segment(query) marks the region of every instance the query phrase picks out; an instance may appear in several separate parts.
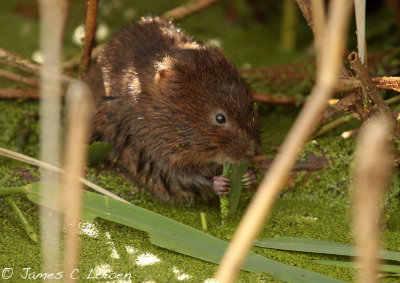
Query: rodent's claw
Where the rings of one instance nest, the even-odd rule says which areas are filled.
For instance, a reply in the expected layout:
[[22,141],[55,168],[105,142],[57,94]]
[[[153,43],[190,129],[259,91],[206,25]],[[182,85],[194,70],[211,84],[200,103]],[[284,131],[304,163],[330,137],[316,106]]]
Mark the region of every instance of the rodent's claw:
[[228,195],[231,189],[231,184],[229,179],[223,176],[214,176],[212,179],[212,186],[216,194],[220,196],[224,195]]
[[255,171],[253,169],[249,168],[247,172],[244,174],[242,178],[243,186],[248,189],[253,187],[253,186],[257,181],[257,177]]

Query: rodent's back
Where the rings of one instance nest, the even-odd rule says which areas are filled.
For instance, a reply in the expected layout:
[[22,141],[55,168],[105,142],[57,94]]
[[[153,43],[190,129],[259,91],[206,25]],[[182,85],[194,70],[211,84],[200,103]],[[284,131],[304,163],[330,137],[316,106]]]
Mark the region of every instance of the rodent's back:
[[170,50],[188,43],[193,42],[192,38],[182,33],[180,29],[171,24],[154,18],[144,18],[139,22],[135,22],[127,26],[121,30],[111,39],[100,53],[95,64],[90,69],[86,76],[85,81],[94,82],[90,85],[95,88],[94,97],[96,98],[105,96],[110,97],[118,97],[132,95],[132,92],[138,92],[137,88],[146,88],[151,83],[154,76],[154,63],[159,61],[172,51]]

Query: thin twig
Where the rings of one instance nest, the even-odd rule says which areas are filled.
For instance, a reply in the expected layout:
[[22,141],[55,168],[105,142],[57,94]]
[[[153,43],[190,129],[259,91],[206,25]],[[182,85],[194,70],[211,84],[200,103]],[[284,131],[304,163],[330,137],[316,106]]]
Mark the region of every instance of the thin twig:
[[356,245],[357,247],[358,282],[372,283],[378,281],[377,275],[378,255],[380,248],[380,225],[382,212],[381,208],[386,188],[389,182],[392,170],[393,161],[388,148],[389,121],[385,117],[381,116],[380,117],[371,119],[370,123],[361,131],[360,136],[359,143],[356,150],[354,170],[354,174],[352,182],[353,190],[353,225]]
[[[25,72],[36,75],[40,75],[42,67],[21,55],[13,53],[13,52],[0,48],[0,63],[17,68],[18,69]],[[63,82],[68,83],[75,81],[73,78],[65,74],[60,74],[58,75]],[[54,72],[50,72],[49,76],[55,76]]]
[[[34,89],[29,89],[9,88],[2,88],[4,89],[0,89],[0,99],[40,99],[38,90]],[[61,92],[61,96],[65,96],[65,92],[63,89]]]
[[29,78],[15,73],[0,69],[0,77],[6,78],[6,79],[21,83],[37,88],[39,87],[39,83],[38,79],[34,78]]
[[218,2],[222,1],[220,0],[197,0],[193,1],[189,1],[180,6],[177,7],[164,13],[160,16],[160,18],[166,20],[173,19],[174,21],[178,21],[186,17],[199,12]]
[[[311,171],[322,170],[325,166],[329,165],[329,160],[325,157],[324,156],[320,157],[315,156],[316,155],[309,155],[305,156],[305,161],[301,160],[298,160],[294,165],[292,169],[292,172],[303,171]],[[273,160],[268,158],[264,156],[256,156],[254,160],[254,161],[257,165],[259,169],[266,171],[270,169],[272,165],[273,161]]]
[[322,116],[320,121],[320,125],[322,125],[333,118],[334,117],[342,113],[349,113],[353,112],[353,106],[354,106],[356,102],[356,98],[353,92],[338,101],[337,103],[333,104],[330,108],[326,110]]
[[[90,92],[87,86],[82,83],[78,82],[73,84],[69,88],[67,97],[68,127],[65,150],[64,163],[65,173],[62,179],[62,187],[64,219],[64,225],[67,227],[64,263],[65,274],[70,274],[77,268],[79,251],[79,223],[81,215],[82,205],[82,192],[83,186],[79,179],[83,174],[86,161],[85,143],[87,142],[88,134],[88,128],[90,113]],[[66,282],[71,282],[74,280],[68,276]]]
[[[345,92],[355,90],[353,89],[359,88],[363,86],[361,81],[358,78],[354,77],[345,77],[342,76],[338,77],[337,83],[334,90],[336,92]],[[375,86],[381,89],[389,90],[393,90],[399,92],[400,92],[400,77],[374,77],[376,78],[372,78],[372,80]]]
[[[81,56],[77,56],[72,58],[67,61],[65,61],[62,65],[63,70],[69,70],[74,69],[78,67],[80,62]],[[105,47],[106,43],[102,43],[92,49],[91,54],[91,60],[95,59],[97,55],[101,52],[101,50]]]
[[98,6],[98,0],[87,0],[87,8],[85,28],[85,35],[83,45],[82,53],[80,63],[79,78],[82,78],[82,74],[86,71],[90,64],[91,58],[92,49],[95,37]]
[[254,100],[254,101],[263,103],[272,104],[295,105],[302,104],[302,101],[298,99],[290,97],[279,97],[266,94],[257,93],[253,93],[252,96]]
[[352,120],[353,118],[354,117],[350,114],[343,116],[323,126],[319,131],[315,133],[314,137],[319,137],[324,135],[334,129]]
[[[0,89],[0,99],[39,99],[39,94],[37,90],[27,89],[3,88],[5,89]],[[254,101],[264,103],[270,104],[291,105],[301,105],[304,101],[290,97],[280,97],[266,94],[256,93],[253,96]],[[61,92],[62,96],[65,95],[64,91]]]
[[400,126],[390,109],[383,99],[368,73],[367,67],[360,62],[358,55],[353,51],[348,57],[351,66],[357,75],[358,79],[362,82],[365,89],[367,93],[369,99],[374,102],[377,107],[378,111],[384,115],[388,120],[390,124],[392,135],[398,139],[400,138]]
[[[303,101],[292,97],[280,97],[275,95],[259,93],[253,93],[253,99],[258,102],[272,104],[281,104],[298,105],[303,103]],[[21,89],[6,88],[4,89],[0,89],[0,99],[8,98],[11,99],[25,98],[34,99],[38,99],[39,95],[37,91],[30,89],[25,90]],[[362,82],[355,77],[338,77],[334,92],[347,92],[362,87]],[[400,77],[376,77],[371,79],[379,89],[388,90],[392,90],[400,92]],[[16,77],[15,81],[28,84],[31,84],[24,79],[28,79],[32,84],[34,86],[36,79],[32,78],[21,77],[21,79]],[[340,113],[338,110],[334,115],[327,113],[328,117],[323,119],[322,123],[327,120]],[[0,68],[0,77],[3,71]],[[350,105],[347,101],[345,105]],[[74,81],[70,77],[69,80]],[[10,72],[10,74],[16,75]],[[63,91],[62,95],[64,95]]]
[[296,158],[306,141],[318,125],[318,119],[324,109],[327,105],[326,101],[331,96],[336,77],[341,65],[342,52],[343,52],[348,19],[352,2],[347,0],[336,0],[330,2],[330,16],[326,28],[324,42],[326,43],[321,55],[321,63],[318,69],[317,83],[285,140],[281,150],[267,174],[262,181],[247,210],[216,272],[215,279],[221,283],[232,282],[243,262],[253,242],[264,223],[267,216],[270,211],[277,196],[289,175],[290,171],[296,160]]
[[[64,172],[62,169],[56,166],[25,155],[0,147],[0,155],[6,157],[26,163],[35,166],[58,173],[63,174]],[[85,185],[100,193],[109,197],[113,199],[127,203],[129,202],[125,200],[105,189],[83,178],[80,178],[80,181]]]
[[15,67],[21,70],[32,74],[39,75],[40,73],[40,68],[39,66],[28,59],[23,57],[22,55],[18,55],[4,49],[0,48],[0,62],[7,65],[14,67]]
[[27,89],[28,90],[11,88],[6,88],[4,89],[0,89],[0,98],[14,99],[18,99],[20,98],[25,99],[23,98],[33,99],[37,99],[39,98],[39,94],[37,90]]
[[[319,131],[315,133],[314,137],[319,137],[336,128],[346,123],[354,118],[354,115],[350,114],[348,114],[337,119],[323,126]],[[344,106],[337,110],[334,110],[334,107],[332,107],[325,112],[322,120],[320,121],[327,121],[341,112],[345,112],[348,110],[345,110],[346,105],[350,106],[351,105],[353,100],[349,100],[348,104],[344,104]],[[386,105],[393,105],[400,102],[400,96],[396,96],[389,99],[385,100]],[[348,96],[344,98],[344,99],[349,98],[350,99],[354,98],[353,94]],[[339,103],[336,104],[338,104],[343,100],[343,98]],[[331,110],[331,114],[329,114],[330,112]],[[375,105],[374,108],[376,107]]]

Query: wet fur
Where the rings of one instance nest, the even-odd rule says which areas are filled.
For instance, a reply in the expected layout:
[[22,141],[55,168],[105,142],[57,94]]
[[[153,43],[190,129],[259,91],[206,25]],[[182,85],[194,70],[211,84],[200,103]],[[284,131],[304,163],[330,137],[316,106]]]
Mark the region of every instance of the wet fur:
[[[92,119],[92,141],[97,140],[116,143],[112,158],[117,158],[117,165],[140,186],[145,187],[159,199],[176,203],[184,203],[191,202],[198,197],[206,199],[215,195],[211,181],[212,177],[222,174],[222,163],[226,161],[238,163],[252,159],[259,147],[258,122],[249,90],[235,67],[226,58],[219,48],[199,44],[171,24],[152,18],[146,18],[123,29],[109,42],[85,77],[92,90],[96,106],[96,112]],[[215,122],[215,114],[222,112],[227,116],[227,123],[222,125]]]

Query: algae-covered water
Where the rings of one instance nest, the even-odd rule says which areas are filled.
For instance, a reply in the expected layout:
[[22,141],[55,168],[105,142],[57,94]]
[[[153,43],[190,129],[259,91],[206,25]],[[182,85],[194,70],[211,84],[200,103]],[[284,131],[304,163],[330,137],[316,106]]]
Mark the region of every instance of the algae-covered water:
[[[352,160],[356,142],[355,138],[343,139],[337,134],[344,130],[358,126],[356,121],[332,133],[329,137],[319,138],[308,143],[302,155],[322,153],[331,161],[323,170],[293,174],[278,199],[258,238],[281,237],[303,237],[347,243],[353,243],[350,227],[349,208],[349,166]],[[216,265],[152,245],[146,233],[108,221],[99,219],[93,223],[82,223],[80,262],[78,270],[74,275],[84,282],[204,282],[212,277],[216,269]],[[293,49],[283,49],[280,44],[281,8],[278,3],[263,3],[257,9],[265,18],[261,21],[256,20],[255,10],[244,1],[235,1],[238,7],[236,20],[232,23],[226,20],[226,11],[221,3],[183,21],[179,25],[198,40],[219,44],[229,58],[241,69],[298,63],[313,60],[310,51],[312,35],[298,11],[297,20],[294,31],[297,39]],[[218,199],[207,203],[197,203],[193,206],[175,206],[157,202],[127,179],[122,176],[116,168],[103,169],[101,165],[87,169],[88,179],[135,204],[201,230],[200,212],[206,212],[209,234],[229,242],[254,192],[244,191],[237,214],[222,227]],[[41,247],[30,240],[4,198],[0,198],[0,278],[13,270],[13,275],[9,282],[30,282],[41,270]],[[38,158],[38,101],[0,99],[0,146]],[[0,3],[0,47],[31,58],[38,50],[38,30],[37,11],[33,0],[10,0]],[[183,1],[114,1],[100,1],[99,14],[99,23],[108,38],[118,28],[145,15],[157,15],[178,5]],[[272,158],[299,111],[299,106],[273,106],[259,104],[261,122],[263,149]],[[313,271],[345,281],[353,281],[354,275],[352,269],[316,264],[313,259],[349,260],[345,257],[289,252],[257,248],[252,248],[254,252],[274,260]],[[386,249],[400,251],[399,173],[395,172],[394,180],[388,192],[383,230],[383,244]],[[395,29],[394,18],[389,9],[383,7],[378,14],[370,14],[371,23],[385,16],[379,30],[375,24],[368,35],[371,42],[371,49],[393,48],[397,41],[387,35]],[[15,161],[0,157],[0,178],[7,174],[13,176],[4,186],[20,186],[37,180],[40,172],[37,168]],[[83,23],[83,9],[81,1],[73,1],[65,37],[63,56],[65,60],[78,55],[81,47],[72,40],[76,28]],[[279,85],[263,85],[256,91],[271,92],[294,96],[307,95],[312,85],[309,79],[294,87],[287,87],[284,77]],[[35,230],[39,233],[39,207],[31,202],[24,196],[13,196],[15,201]],[[270,282],[275,280],[265,274],[241,272],[237,282]],[[25,87],[0,78],[0,87]],[[350,49],[354,42],[354,34],[350,32]],[[385,277],[386,282],[396,282],[395,277]],[[125,278],[116,278],[116,274],[123,274]],[[11,69],[0,64],[1,68]]]

